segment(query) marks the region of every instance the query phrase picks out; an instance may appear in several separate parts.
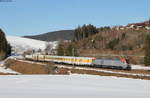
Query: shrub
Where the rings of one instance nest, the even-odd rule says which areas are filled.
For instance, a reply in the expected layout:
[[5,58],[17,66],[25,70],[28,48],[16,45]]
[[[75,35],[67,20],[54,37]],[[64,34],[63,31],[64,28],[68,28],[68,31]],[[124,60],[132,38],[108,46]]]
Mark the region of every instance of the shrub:
[[119,42],[120,41],[119,38],[116,38],[110,41],[106,44],[106,48],[111,49],[113,50],[115,47]]

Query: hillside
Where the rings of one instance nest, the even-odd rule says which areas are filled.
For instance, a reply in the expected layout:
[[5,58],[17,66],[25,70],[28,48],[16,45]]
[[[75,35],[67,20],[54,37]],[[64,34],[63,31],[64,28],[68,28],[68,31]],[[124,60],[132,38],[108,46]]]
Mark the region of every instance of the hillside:
[[25,38],[29,38],[38,40],[47,41],[52,41],[65,40],[72,40],[74,36],[74,31],[72,30],[60,30],[62,31],[58,31],[50,32],[38,35],[30,36],[24,36]]
[[[75,29],[75,41],[67,43],[67,42],[62,43],[61,48],[65,50],[63,51],[70,51],[69,55],[74,55],[91,57],[92,56],[99,58],[103,57],[114,58],[114,56],[117,57],[123,56],[125,57],[129,57],[131,63],[136,64],[143,64],[144,56],[144,47],[145,39],[147,35],[150,31],[150,22],[144,22],[140,23],[135,23],[131,25],[124,26],[106,27],[97,28],[98,32],[92,32],[86,33],[89,31],[93,31],[93,29],[89,28],[88,25],[84,25],[79,28]],[[62,50],[62,55],[68,55],[67,52],[63,52]],[[74,53],[72,52],[74,49]]]
[[[45,41],[41,41],[33,39],[26,38],[14,36],[7,36],[7,39],[10,44],[11,45],[13,50],[17,53],[22,53],[28,50],[33,50],[31,49],[38,50],[39,49],[44,50],[46,46],[46,42]],[[57,42],[49,42],[51,43],[53,48],[55,48],[57,44]]]

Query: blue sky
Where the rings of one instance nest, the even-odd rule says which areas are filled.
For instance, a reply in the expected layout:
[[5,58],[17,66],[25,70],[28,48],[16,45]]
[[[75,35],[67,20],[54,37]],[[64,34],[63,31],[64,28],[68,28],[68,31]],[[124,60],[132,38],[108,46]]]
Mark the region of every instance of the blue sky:
[[98,27],[105,26],[125,25],[129,23],[135,22],[139,22],[147,20],[150,18],[150,0],[11,0],[14,2],[0,2],[0,28],[1,28],[5,31],[7,35],[15,35],[19,36],[28,35],[34,35],[51,31],[63,30],[68,29],[73,29],[77,27],[79,25],[88,24],[92,24]]

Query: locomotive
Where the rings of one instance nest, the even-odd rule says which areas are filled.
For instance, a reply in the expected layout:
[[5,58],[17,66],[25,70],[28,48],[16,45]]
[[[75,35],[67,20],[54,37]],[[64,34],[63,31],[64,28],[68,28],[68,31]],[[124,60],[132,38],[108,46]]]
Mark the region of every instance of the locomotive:
[[66,56],[58,56],[46,55],[34,54],[32,55],[25,55],[25,58],[28,59],[38,61],[44,61],[57,63],[62,64],[67,64],[77,66],[93,67],[98,68],[107,68],[118,69],[131,70],[131,65],[128,64],[125,60],[125,59],[120,60],[118,59],[99,59],[91,57],[82,57]]

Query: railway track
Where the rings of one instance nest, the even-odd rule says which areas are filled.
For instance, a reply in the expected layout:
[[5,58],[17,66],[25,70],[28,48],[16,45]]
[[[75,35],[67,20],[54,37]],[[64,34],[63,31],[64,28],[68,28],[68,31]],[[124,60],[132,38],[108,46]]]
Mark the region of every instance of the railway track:
[[70,70],[72,72],[70,73],[83,74],[90,74],[97,75],[108,76],[112,76],[125,77],[130,78],[143,79],[150,80],[150,70],[138,70],[134,69],[129,71],[125,70],[110,69],[102,68],[94,68],[90,67],[76,66],[60,64],[54,64],[59,68],[65,68]]
[[131,75],[147,76],[149,76],[150,78],[150,71],[148,70],[133,70],[129,71],[121,70],[112,69],[100,68],[95,68],[87,67],[75,66],[73,67],[69,65],[64,65],[60,64],[62,65],[58,64],[56,65],[59,67],[60,67],[72,69],[80,69],[87,70],[91,70],[99,72],[115,73],[118,74]]
[[[143,79],[150,80],[150,70],[138,70],[134,69],[130,71],[124,70],[111,69],[99,68],[86,67],[80,66],[75,66],[63,64],[57,64],[53,63],[54,66],[56,66],[60,69],[65,69],[69,70],[71,74],[90,74],[95,75],[108,76],[112,76],[123,77],[130,78]],[[39,64],[39,63],[44,66],[49,64],[50,63],[52,64],[52,62],[44,62],[35,61],[20,59],[15,59],[23,62],[35,63],[36,65],[36,63]]]

